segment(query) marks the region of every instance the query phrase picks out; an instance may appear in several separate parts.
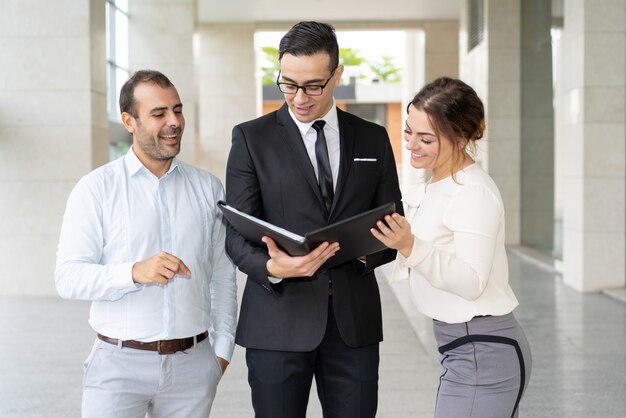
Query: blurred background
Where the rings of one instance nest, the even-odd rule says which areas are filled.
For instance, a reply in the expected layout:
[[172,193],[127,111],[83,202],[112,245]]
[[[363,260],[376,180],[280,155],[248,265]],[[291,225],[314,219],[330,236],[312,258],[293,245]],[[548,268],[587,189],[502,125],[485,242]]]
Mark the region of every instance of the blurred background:
[[508,245],[524,247],[528,253],[554,264],[567,285],[581,292],[623,290],[625,282],[625,63],[625,0],[429,0],[345,1],[316,0],[298,4],[285,0],[241,0],[224,3],[210,0],[56,0],[0,0],[0,265],[6,266],[0,277],[1,295],[54,295],[53,274],[58,235],[67,195],[81,176],[126,152],[131,140],[120,123],[117,99],[121,85],[135,69],[159,69],[172,79],[182,97],[187,124],[181,158],[210,171],[223,179],[232,126],[279,107],[283,101],[274,83],[277,69],[276,50],[280,38],[297,20],[321,20],[335,25],[346,70],[337,98],[338,106],[388,127],[404,185],[421,177],[406,164],[401,135],[407,102],[424,83],[442,75],[459,77],[474,86],[486,105],[488,130],[477,158],[499,185],[506,205]]

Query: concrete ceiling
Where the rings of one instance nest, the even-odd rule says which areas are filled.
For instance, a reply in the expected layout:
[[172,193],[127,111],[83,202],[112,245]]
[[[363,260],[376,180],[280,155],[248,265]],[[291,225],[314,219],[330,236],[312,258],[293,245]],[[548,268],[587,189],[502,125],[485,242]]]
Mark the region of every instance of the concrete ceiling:
[[460,0],[310,0],[303,2],[288,0],[197,0],[199,21],[204,23],[243,22],[269,23],[276,22],[295,22],[303,20],[315,20],[333,22],[381,22],[452,19],[458,19],[459,15]]

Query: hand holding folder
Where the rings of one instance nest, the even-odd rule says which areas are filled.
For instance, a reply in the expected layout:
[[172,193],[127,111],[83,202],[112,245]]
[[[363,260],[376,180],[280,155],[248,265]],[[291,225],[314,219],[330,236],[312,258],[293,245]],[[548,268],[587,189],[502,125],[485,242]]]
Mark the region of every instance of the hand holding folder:
[[340,250],[324,264],[321,268],[330,268],[358,258],[358,257],[372,254],[386,248],[382,243],[372,236],[370,229],[376,226],[377,221],[383,219],[385,215],[395,213],[395,203],[391,202],[381,206],[308,233],[302,236],[242,212],[221,201],[217,204],[231,225],[243,236],[248,240],[263,246],[262,237],[267,236],[273,239],[280,248],[292,256],[299,256],[307,254],[323,242],[340,242]]

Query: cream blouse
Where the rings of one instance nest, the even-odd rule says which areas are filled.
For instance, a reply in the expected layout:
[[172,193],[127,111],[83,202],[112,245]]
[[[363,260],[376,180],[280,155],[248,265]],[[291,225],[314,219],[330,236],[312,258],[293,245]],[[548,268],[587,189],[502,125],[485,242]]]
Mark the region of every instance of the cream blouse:
[[417,308],[424,314],[432,318],[449,323],[461,323],[480,315],[504,315],[511,311],[519,304],[509,284],[507,257],[505,249],[505,221],[502,199],[495,183],[476,163],[456,173],[456,182],[450,177],[428,185],[421,184],[404,194],[405,216],[410,223],[415,239],[411,254],[407,259],[398,252],[391,281],[410,278],[410,285]]

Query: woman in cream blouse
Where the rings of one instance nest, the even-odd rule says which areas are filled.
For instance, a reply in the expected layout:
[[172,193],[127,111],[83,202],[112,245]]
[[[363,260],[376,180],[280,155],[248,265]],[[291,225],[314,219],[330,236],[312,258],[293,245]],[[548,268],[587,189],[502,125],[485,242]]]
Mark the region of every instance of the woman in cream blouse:
[[495,183],[474,161],[468,152],[482,136],[485,127],[483,106],[475,91],[462,81],[448,78],[440,78],[425,86],[414,98],[409,106],[404,137],[413,167],[430,169],[432,176],[428,182],[408,191],[404,196],[406,218],[396,214],[387,217],[372,230],[373,235],[387,246],[399,250],[392,280],[409,278],[413,295],[419,310],[433,319],[435,335],[441,356],[442,371],[435,412],[436,418],[494,418],[517,417],[519,403],[530,376],[531,362],[530,349],[524,333],[512,313],[518,302],[508,282],[508,267],[505,246],[505,225],[502,199]]

